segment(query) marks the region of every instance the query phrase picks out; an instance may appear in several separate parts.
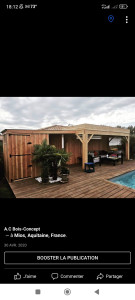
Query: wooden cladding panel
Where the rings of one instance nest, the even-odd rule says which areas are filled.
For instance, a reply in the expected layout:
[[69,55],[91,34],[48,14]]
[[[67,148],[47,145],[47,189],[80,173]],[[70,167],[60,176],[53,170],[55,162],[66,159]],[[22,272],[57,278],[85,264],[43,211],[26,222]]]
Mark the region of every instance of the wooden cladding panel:
[[55,145],[57,149],[61,149],[62,147],[62,135],[60,134],[50,134],[49,137],[49,144],[51,145]]
[[[32,161],[32,176],[33,177],[39,176],[39,167],[37,163]],[[34,150],[34,145],[39,144],[38,140],[38,136],[36,134],[31,136],[32,146],[32,152],[31,150],[32,154]],[[31,160],[32,160],[32,156],[31,155]]]
[[[34,145],[37,144],[41,144],[44,139],[46,139],[48,142],[48,134],[39,134],[41,133],[37,134],[31,135],[31,143],[32,141],[31,148],[31,153],[33,153],[34,149]],[[31,157],[31,161],[32,167],[31,169],[32,173],[32,177],[36,177],[41,176],[41,169],[40,165],[39,165],[36,163],[32,161],[32,155]]]
[[102,150],[107,150],[105,151],[109,150],[109,141],[108,137],[104,136],[102,136],[102,139],[96,140],[93,139],[92,141],[92,138],[88,144],[88,151],[95,151],[93,150],[97,151]]
[[[64,147],[67,152],[71,152],[72,154],[69,161],[68,160],[68,164],[74,164],[78,163],[78,161],[77,157],[81,156],[82,154],[82,145],[80,141],[81,140],[76,139],[76,135],[74,134],[65,134],[64,137]],[[55,145],[57,149],[61,149],[62,147],[62,135],[60,134],[49,134],[49,144],[51,145]]]
[[[12,159],[9,157],[10,164],[12,169],[12,175],[11,176],[13,180],[16,176],[16,158],[17,157],[13,156]],[[11,146],[11,153],[9,154],[15,155],[16,153],[16,141],[15,136],[10,136]]]
[[14,180],[30,177],[34,177],[42,175],[41,174],[41,168],[35,163],[32,162],[32,153],[34,149],[34,144],[41,144],[44,138],[45,139],[46,138],[48,142],[48,134],[29,134],[27,131],[27,134],[17,135],[19,134],[5,134],[3,138],[3,153],[4,157],[5,175],[6,177],[9,181]]
[[[31,137],[32,147],[32,154],[34,150],[34,145],[37,144],[36,135],[32,135]],[[35,162],[32,162],[32,177],[36,177],[36,173],[37,169],[36,164]]]
[[82,142],[81,144],[80,140],[76,139],[76,136],[74,135],[67,134],[69,135],[64,135],[65,145],[65,149],[67,152],[71,152],[72,154],[69,161],[68,160],[68,164],[74,164],[78,163],[78,161],[77,157],[81,156],[82,154]]
[[8,166],[7,166],[8,168],[7,172],[8,170],[8,177],[9,181],[10,181],[12,177],[11,178],[12,174],[11,161],[10,162],[9,156],[11,152],[11,148],[12,146],[10,141],[10,137],[11,136],[7,135],[7,150],[8,162]]
[[3,136],[3,153],[4,167],[4,172],[6,176],[6,153],[5,148],[6,140],[6,136]]
[[4,135],[3,140],[3,151],[4,165],[4,172],[7,179],[9,179],[9,165],[8,156],[7,141],[7,135]]
[[[27,161],[28,157],[27,156],[23,156],[24,169],[23,170],[23,178],[26,178],[27,176]],[[23,145],[24,153],[27,153],[27,136],[23,136]]]
[[[18,168],[18,178],[21,178],[21,157],[20,156],[16,156],[17,161],[18,165],[17,164]],[[21,154],[21,136],[17,136],[17,145],[18,155],[23,154],[22,152]]]
[[27,156],[24,156],[24,154],[27,154],[29,150],[28,149],[27,145],[28,139],[28,137],[30,141],[30,137],[22,136],[11,135],[10,137],[9,135],[10,148],[10,152],[11,158],[9,155],[10,169],[10,175],[12,180],[23,178],[30,176],[30,174],[27,174],[27,170],[28,158]]

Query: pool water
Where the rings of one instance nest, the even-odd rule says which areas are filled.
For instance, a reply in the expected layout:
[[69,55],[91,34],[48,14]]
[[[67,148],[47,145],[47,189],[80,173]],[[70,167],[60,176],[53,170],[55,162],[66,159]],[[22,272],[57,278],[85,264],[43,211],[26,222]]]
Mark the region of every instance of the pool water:
[[109,181],[120,184],[126,186],[130,187],[131,188],[135,189],[135,171],[130,171],[132,172],[129,172],[123,175],[118,176],[109,180]]

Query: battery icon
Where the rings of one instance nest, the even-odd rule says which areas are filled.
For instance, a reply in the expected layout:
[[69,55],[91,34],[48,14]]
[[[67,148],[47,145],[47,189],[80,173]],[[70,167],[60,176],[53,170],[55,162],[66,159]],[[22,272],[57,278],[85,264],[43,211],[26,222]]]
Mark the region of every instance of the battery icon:
[[120,4],[119,7],[121,9],[127,9],[128,7],[128,5],[126,4]]

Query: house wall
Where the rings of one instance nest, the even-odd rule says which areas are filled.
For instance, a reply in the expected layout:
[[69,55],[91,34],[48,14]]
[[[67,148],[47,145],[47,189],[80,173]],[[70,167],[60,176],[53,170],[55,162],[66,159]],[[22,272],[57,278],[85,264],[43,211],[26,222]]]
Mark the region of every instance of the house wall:
[[92,138],[88,144],[88,151],[92,151],[96,150],[94,151],[105,150],[109,150],[109,140],[108,136],[102,136],[102,139],[96,140],[93,139],[92,141]]
[[[32,154],[34,150],[34,144],[41,144],[45,137],[50,145],[55,145],[57,149],[62,149],[62,134],[51,134],[35,131],[37,132],[26,130],[28,131],[22,130],[24,131],[18,130],[12,130],[11,133],[9,132],[4,133],[3,140],[3,148],[4,160],[5,176],[9,181],[14,180],[31,177],[36,177],[41,175],[41,169],[36,163],[32,161]],[[82,144],[80,140],[76,138],[76,134],[64,134],[64,147],[66,151],[72,153],[68,164],[76,164],[79,162],[77,158],[82,156]],[[101,150],[109,150],[109,140],[108,136],[102,136],[102,140],[91,140],[88,144],[88,151]]]
[[7,146],[7,135],[4,135],[3,138],[3,153],[4,165],[4,169],[5,175],[8,180],[9,177],[9,171],[8,167],[9,167],[8,163],[8,159]]
[[82,142],[81,144],[80,140],[76,139],[76,135],[74,134],[67,134],[69,135],[64,135],[65,145],[65,149],[67,152],[71,152],[72,154],[69,161],[68,160],[68,164],[77,164],[78,162],[77,156],[78,157],[82,156]]
[[62,135],[60,134],[49,134],[49,144],[51,145],[55,145],[57,149],[61,149],[62,147]]
[[[74,164],[78,163],[78,161],[77,157],[81,156],[82,154],[82,145],[80,141],[81,140],[76,139],[76,135],[74,134],[64,134],[64,147],[66,151],[72,153],[72,154],[68,162],[68,164]],[[62,135],[60,134],[50,134],[49,137],[49,144],[51,145],[55,145],[57,149],[61,149],[62,147]]]

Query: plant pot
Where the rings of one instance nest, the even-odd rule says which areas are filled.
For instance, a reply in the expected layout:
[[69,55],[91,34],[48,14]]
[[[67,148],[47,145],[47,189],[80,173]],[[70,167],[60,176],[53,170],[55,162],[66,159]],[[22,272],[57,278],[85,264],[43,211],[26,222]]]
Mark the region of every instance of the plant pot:
[[61,174],[62,182],[66,183],[67,181],[68,183],[68,174]]
[[42,179],[42,183],[48,183],[49,179],[48,166],[46,165],[44,165],[42,169],[41,177]]
[[49,178],[48,177],[46,178],[42,178],[42,183],[48,183],[49,182]]

